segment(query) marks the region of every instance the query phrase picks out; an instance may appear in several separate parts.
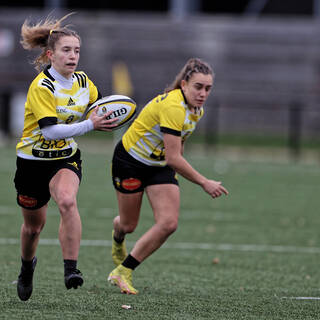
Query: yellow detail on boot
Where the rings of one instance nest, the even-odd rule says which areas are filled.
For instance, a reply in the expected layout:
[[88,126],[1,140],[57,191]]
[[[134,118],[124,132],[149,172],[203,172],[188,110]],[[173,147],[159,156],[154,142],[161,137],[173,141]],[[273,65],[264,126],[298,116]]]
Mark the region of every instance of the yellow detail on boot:
[[127,255],[126,244],[125,246],[125,241],[124,241],[120,244],[115,241],[114,238],[114,231],[112,231],[112,247],[111,252],[113,261],[116,266],[120,265],[123,262]]

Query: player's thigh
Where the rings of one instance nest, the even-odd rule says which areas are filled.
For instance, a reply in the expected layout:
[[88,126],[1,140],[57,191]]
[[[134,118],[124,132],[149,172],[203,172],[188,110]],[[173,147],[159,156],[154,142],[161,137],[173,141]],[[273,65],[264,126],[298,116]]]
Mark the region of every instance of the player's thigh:
[[48,205],[47,204],[42,207],[38,209],[32,209],[20,208],[22,209],[22,213],[24,220],[24,226],[28,229],[35,231],[40,232],[45,224],[46,220],[46,214]]
[[117,191],[116,192],[117,197],[119,213],[121,224],[130,226],[135,227],[137,224],[139,219],[141,207],[143,196],[144,191],[132,193],[124,193]]
[[50,194],[54,199],[57,203],[57,200],[65,200],[72,199],[74,202],[78,191],[80,182],[82,178],[82,166],[81,153],[79,148],[76,153],[72,157],[55,161],[54,160],[55,165],[52,170],[52,173],[49,185]]
[[80,181],[78,175],[73,171],[67,168],[62,168],[53,176],[50,182],[49,187],[51,195],[57,203],[62,200],[71,199],[69,200],[75,199],[78,192],[79,186]]
[[179,186],[175,184],[156,184],[154,185],[149,185],[146,189],[146,193],[148,197],[151,206],[153,210],[156,222],[161,223],[177,223],[178,221],[180,205],[180,193]]

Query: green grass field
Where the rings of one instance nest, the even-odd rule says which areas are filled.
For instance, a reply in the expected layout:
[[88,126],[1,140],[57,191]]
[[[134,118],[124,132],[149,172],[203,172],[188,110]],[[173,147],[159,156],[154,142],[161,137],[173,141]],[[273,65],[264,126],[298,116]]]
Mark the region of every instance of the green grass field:
[[[37,251],[38,263],[34,279],[34,293],[29,301],[21,303],[16,294],[16,280],[19,272],[20,264],[19,232],[22,221],[20,210],[15,203],[15,190],[12,182],[15,168],[15,146],[0,148],[1,159],[0,174],[0,319],[198,319],[304,319],[320,319],[320,199],[319,193],[320,167],[316,164],[293,164],[286,161],[280,162],[241,160],[231,154],[226,157],[197,151],[191,148],[186,150],[186,156],[194,166],[206,175],[223,182],[230,192],[229,196],[212,200],[197,186],[180,177],[182,200],[179,228],[165,245],[136,269],[133,280],[135,287],[141,292],[136,296],[121,295],[118,288],[109,285],[105,279],[113,267],[110,254],[110,240],[113,218],[117,213],[115,194],[111,183],[109,166],[113,145],[100,139],[95,143],[79,140],[83,155],[83,178],[78,199],[83,226],[83,238],[78,265],[84,275],[85,285],[78,290],[66,290],[63,281],[63,266],[60,247],[57,238],[59,215],[55,204],[51,201],[45,228]],[[145,200],[138,229],[126,238],[129,249],[140,235],[152,225],[153,219],[149,204]],[[132,309],[124,310],[121,305],[130,305]],[[219,259],[219,263],[213,264],[213,258]]]

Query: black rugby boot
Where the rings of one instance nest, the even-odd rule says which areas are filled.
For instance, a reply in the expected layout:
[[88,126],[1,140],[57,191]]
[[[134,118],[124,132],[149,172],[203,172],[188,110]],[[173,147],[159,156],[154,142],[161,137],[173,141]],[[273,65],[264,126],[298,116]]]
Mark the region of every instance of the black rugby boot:
[[26,267],[26,264],[22,264],[20,273],[18,277],[17,288],[17,292],[19,297],[21,301],[26,301],[31,297],[33,288],[33,277],[34,271],[37,263],[37,259],[35,256],[31,262],[31,263],[30,267]]
[[77,290],[78,286],[82,286],[83,282],[82,274],[79,269],[74,269],[64,275],[65,285],[67,289],[69,289],[73,288]]

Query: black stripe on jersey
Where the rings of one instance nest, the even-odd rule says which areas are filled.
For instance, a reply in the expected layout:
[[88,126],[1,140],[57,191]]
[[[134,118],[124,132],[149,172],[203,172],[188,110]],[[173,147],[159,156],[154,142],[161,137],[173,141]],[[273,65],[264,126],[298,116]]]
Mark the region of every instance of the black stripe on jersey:
[[55,90],[55,88],[51,81],[47,79],[43,79],[41,83],[41,85],[47,87],[53,94]]
[[84,83],[83,84],[83,79],[80,74],[77,74],[78,78],[79,86],[82,87],[83,87]]
[[81,88],[80,78],[78,74],[76,73],[74,73],[74,75],[77,79],[79,85]]
[[47,117],[40,119],[38,122],[40,129],[41,129],[47,126],[52,125],[56,125],[57,123],[57,118],[55,117]]
[[86,80],[86,76],[83,74],[78,73],[74,73],[77,78],[78,82],[80,87],[85,88],[86,88],[87,81]]
[[87,85],[87,77],[83,74],[82,74],[84,81],[84,86],[86,89]]
[[182,89],[180,89],[183,97],[184,99],[185,104],[189,105],[188,104],[188,102]]
[[160,127],[160,131],[164,133],[165,133],[177,136],[181,136],[181,131],[178,131],[170,128],[164,127]]
[[49,65],[44,69],[43,73],[44,71],[44,73],[50,80],[55,81],[55,80],[49,72],[48,70],[51,68],[51,65]]

